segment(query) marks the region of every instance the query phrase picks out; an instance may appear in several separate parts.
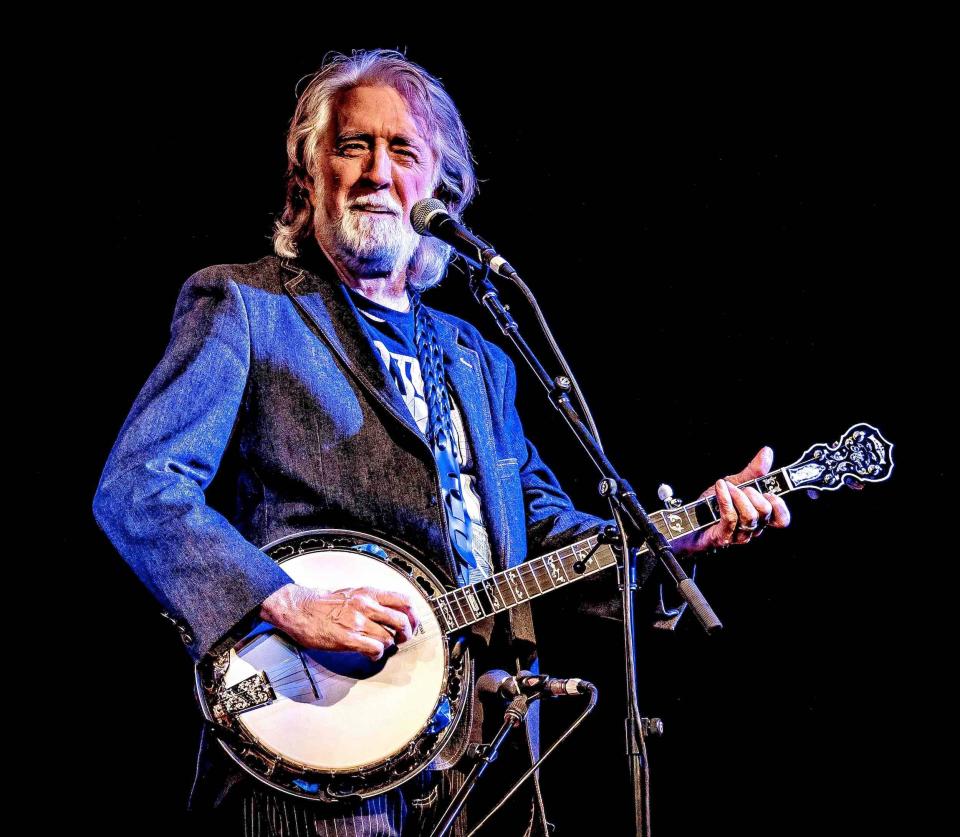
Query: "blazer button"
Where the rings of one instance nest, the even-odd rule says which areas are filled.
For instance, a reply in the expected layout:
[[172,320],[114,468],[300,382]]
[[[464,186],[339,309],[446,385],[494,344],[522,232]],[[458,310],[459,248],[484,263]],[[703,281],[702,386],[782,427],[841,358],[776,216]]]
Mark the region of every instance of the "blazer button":
[[429,500],[429,505],[432,506],[436,506],[438,503],[438,498],[436,494],[431,494]]

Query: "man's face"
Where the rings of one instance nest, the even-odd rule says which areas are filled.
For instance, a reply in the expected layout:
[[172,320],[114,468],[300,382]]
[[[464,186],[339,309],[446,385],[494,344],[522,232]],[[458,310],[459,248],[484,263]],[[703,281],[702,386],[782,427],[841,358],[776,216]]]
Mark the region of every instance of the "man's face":
[[431,195],[434,187],[434,157],[404,99],[391,86],[357,87],[337,97],[327,131],[317,150],[313,187],[310,192],[314,207],[314,230],[318,241],[327,252],[341,260],[352,271],[365,275],[385,275],[408,264],[421,239],[409,223],[410,210],[416,202]]

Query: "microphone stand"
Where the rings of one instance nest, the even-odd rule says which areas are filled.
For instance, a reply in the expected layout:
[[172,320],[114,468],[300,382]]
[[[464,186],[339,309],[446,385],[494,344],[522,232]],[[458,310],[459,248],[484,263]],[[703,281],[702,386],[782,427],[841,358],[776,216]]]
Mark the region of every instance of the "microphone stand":
[[503,724],[490,745],[480,745],[476,752],[476,760],[465,778],[464,783],[453,797],[442,817],[431,833],[429,837],[443,837],[448,833],[454,822],[480,778],[492,762],[496,760],[501,746],[510,732],[524,721],[529,708],[527,696],[520,694],[513,698],[505,711]]
[[640,717],[637,696],[633,594],[636,587],[638,548],[630,548],[630,539],[640,540],[660,563],[707,633],[720,629],[722,624],[694,582],[680,565],[664,537],[651,521],[631,485],[620,476],[570,399],[571,380],[565,375],[551,377],[519,331],[518,325],[500,299],[496,288],[489,280],[490,267],[483,267],[483,274],[471,268],[480,266],[472,259],[466,257],[469,290],[480,305],[489,312],[500,329],[527,363],[545,390],[551,403],[559,411],[600,475],[598,493],[608,501],[619,530],[623,565],[621,583],[624,614],[624,638],[627,684],[626,750],[633,789],[636,833],[639,837],[650,837],[648,803],[649,767],[645,755],[645,720]]

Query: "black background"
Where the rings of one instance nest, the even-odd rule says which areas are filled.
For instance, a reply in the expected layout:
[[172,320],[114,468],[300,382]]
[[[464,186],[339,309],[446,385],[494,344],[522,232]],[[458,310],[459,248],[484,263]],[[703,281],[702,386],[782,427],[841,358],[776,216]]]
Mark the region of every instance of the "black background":
[[[727,629],[709,640],[688,614],[671,635],[645,633],[641,639],[641,707],[665,721],[667,736],[651,743],[653,825],[659,837],[723,830],[744,834],[897,832],[913,814],[915,690],[927,688],[923,632],[930,618],[931,589],[891,540],[915,495],[917,448],[905,434],[909,419],[936,407],[937,396],[924,389],[920,373],[947,374],[917,350],[924,326],[912,303],[920,288],[908,190],[925,153],[915,122],[916,96],[896,49],[857,52],[841,42],[795,50],[649,48],[651,43],[530,41],[501,48],[494,62],[482,37],[419,43],[359,35],[270,48],[229,40],[106,43],[57,69],[64,96],[50,101],[44,124],[58,124],[56,239],[71,242],[53,290],[67,303],[50,307],[69,346],[64,409],[47,416],[64,445],[40,480],[71,497],[52,537],[66,567],[57,663],[74,677],[69,731],[58,720],[47,729],[71,743],[71,761],[38,775],[68,787],[74,811],[119,828],[132,813],[159,831],[182,831],[199,725],[190,689],[192,666],[172,628],[93,523],[90,505],[102,465],[132,400],[164,349],[177,290],[190,273],[211,263],[253,261],[268,252],[272,219],[282,204],[284,141],[298,79],[316,69],[327,49],[396,46],[444,80],[471,134],[481,188],[465,219],[515,264],[538,296],[592,404],[606,447],[652,509],[661,480],[689,501],[719,476],[739,471],[764,443],[774,447],[778,466],[792,461],[814,442],[833,442],[855,421],[874,422],[894,444],[898,471],[885,483],[810,499],[792,494],[793,526],[702,563],[697,577]],[[562,836],[586,824],[595,833],[628,834],[622,751],[621,639],[615,625],[578,622],[545,599],[541,609],[541,666],[552,674],[585,676],[601,686],[599,709],[543,770],[548,810]],[[521,407],[528,431],[579,506],[603,515],[585,459],[523,369]],[[468,318],[503,343],[452,276],[427,301]],[[575,708],[555,702],[545,711],[545,741],[551,741]],[[534,327],[517,299],[513,308],[531,336]]]

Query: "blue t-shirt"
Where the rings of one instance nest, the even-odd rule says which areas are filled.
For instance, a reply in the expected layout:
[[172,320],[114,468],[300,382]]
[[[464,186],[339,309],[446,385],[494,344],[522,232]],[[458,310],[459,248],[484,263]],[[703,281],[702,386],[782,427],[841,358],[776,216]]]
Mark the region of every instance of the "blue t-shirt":
[[[412,308],[403,313],[378,304],[348,288],[351,298],[361,314],[361,323],[375,350],[406,404],[421,433],[426,437],[428,426],[428,409],[424,396],[424,386],[416,351]],[[456,438],[458,463],[461,473],[461,485],[466,509],[472,522],[472,550],[477,568],[461,567],[459,584],[473,583],[488,577],[493,573],[489,541],[475,487],[475,468],[461,413],[456,405],[456,394],[447,380],[447,387],[451,402],[451,421]]]

